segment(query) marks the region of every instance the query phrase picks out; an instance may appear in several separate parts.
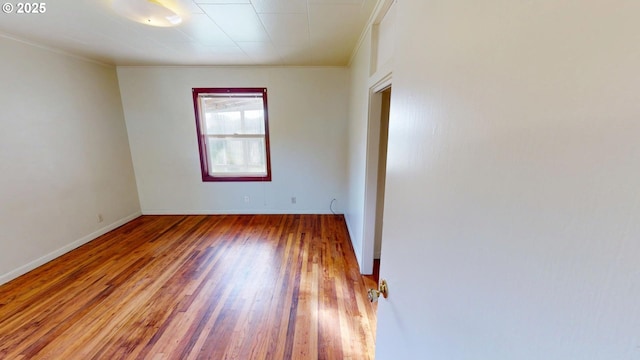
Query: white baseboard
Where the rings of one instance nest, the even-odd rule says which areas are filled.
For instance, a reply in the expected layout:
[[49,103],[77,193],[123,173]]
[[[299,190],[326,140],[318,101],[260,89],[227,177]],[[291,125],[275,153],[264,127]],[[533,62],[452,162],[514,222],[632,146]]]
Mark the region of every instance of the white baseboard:
[[136,218],[141,216],[141,212],[137,212],[118,220],[88,235],[52,252],[33,261],[14,270],[0,276],[0,285],[4,284],[48,262],[97,238],[118,227],[123,225]]
[[351,227],[350,217],[346,214],[344,214],[345,220],[346,225],[349,236],[356,258],[361,274],[362,274],[364,269],[361,256],[361,248],[358,246],[362,245],[358,243],[358,244],[354,243],[354,240],[353,231]]
[[[282,210],[276,209],[260,210],[256,209],[236,210],[232,209],[228,210],[174,210],[152,209],[142,209],[142,215],[258,215],[272,215],[305,214],[305,215],[309,214],[313,215],[318,214],[332,214],[331,212],[325,209],[319,210]],[[343,213],[335,213],[339,215]]]

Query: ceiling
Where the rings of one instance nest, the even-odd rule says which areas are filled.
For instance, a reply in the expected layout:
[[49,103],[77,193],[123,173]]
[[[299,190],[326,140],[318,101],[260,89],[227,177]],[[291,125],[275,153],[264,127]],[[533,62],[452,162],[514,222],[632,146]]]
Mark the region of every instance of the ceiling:
[[158,0],[184,17],[181,25],[168,28],[148,26],[131,21],[117,15],[110,5],[110,0],[55,0],[46,3],[46,13],[39,14],[0,13],[0,33],[22,40],[58,49],[114,65],[276,65],[299,66],[343,66],[348,64],[352,52],[378,0]]

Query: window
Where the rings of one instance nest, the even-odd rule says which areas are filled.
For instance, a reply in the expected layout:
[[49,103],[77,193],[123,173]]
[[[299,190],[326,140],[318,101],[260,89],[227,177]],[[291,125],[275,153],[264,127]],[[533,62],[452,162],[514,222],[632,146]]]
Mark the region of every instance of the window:
[[202,174],[203,181],[271,181],[268,127],[267,100],[267,88],[193,88],[193,96]]

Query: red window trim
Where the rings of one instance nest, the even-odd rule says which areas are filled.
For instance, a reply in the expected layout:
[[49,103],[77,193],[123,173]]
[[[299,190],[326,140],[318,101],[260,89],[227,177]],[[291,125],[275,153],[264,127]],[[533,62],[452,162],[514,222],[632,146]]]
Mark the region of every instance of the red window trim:
[[[193,99],[195,115],[201,169],[203,182],[266,182],[271,181],[270,146],[269,138],[268,115],[267,88],[192,88]],[[267,172],[266,176],[213,176],[209,174],[208,163],[208,157],[206,143],[201,128],[199,105],[198,99],[200,94],[215,93],[255,93],[262,92],[263,96],[265,132],[266,168]]]

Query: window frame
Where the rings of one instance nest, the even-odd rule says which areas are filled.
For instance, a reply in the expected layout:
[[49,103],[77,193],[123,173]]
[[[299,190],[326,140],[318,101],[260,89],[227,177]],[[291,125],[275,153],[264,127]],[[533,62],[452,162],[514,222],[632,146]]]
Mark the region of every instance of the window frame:
[[[192,93],[194,106],[200,163],[202,179],[203,182],[271,182],[270,144],[269,138],[268,115],[267,88],[192,88]],[[201,112],[199,99],[201,94],[243,94],[241,93],[253,94],[258,93],[262,93],[264,120],[264,134],[266,169],[266,175],[252,176],[244,174],[241,176],[221,176],[211,175],[209,171],[209,155],[206,137],[209,135],[203,132],[203,122],[201,118]]]

